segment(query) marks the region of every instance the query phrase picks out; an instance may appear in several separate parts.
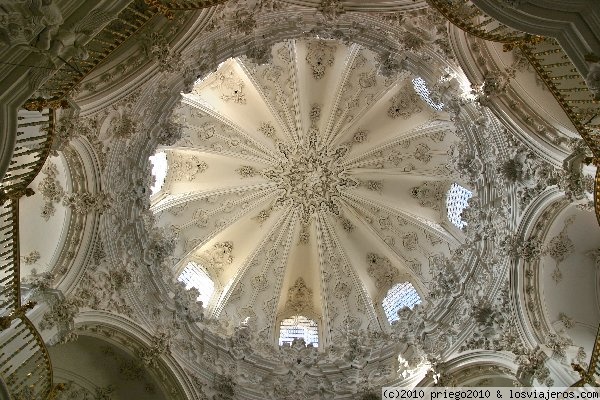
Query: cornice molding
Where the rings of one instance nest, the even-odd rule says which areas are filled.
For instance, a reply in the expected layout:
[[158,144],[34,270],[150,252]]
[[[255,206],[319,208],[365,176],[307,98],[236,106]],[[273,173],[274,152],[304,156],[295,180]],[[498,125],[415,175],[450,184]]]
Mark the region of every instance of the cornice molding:
[[493,0],[473,0],[474,3],[489,15],[503,23],[516,29],[534,34],[556,38],[582,75],[586,77],[589,68],[584,56],[590,53],[600,55],[600,13],[596,0],[574,0],[567,2],[559,0],[535,0],[521,1],[517,7],[508,7],[505,2]]

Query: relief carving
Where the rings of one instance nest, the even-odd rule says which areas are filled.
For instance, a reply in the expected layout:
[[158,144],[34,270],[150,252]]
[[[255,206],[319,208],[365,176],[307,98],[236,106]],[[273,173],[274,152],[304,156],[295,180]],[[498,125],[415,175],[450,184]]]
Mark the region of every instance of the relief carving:
[[327,44],[323,41],[313,41],[308,43],[308,52],[306,56],[306,60],[308,64],[312,69],[312,74],[315,80],[321,80],[325,75],[327,68],[334,64],[335,47]]
[[312,308],[312,291],[306,284],[301,276],[295,282],[293,286],[288,289],[287,304],[286,306],[296,314],[301,314]]
[[375,284],[378,289],[384,289],[392,286],[400,276],[398,269],[391,265],[391,261],[387,258],[374,253],[369,253],[367,256],[367,270],[369,275],[375,279]]

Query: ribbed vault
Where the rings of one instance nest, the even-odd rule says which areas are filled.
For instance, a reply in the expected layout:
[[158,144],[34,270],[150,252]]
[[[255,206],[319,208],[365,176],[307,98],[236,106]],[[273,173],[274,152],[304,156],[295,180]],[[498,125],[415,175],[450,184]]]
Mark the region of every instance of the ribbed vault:
[[190,260],[202,265],[216,283],[217,291],[207,306],[211,315],[237,324],[249,317],[255,322],[263,339],[273,339],[278,321],[292,315],[306,315],[318,321],[326,345],[334,333],[348,329],[388,330],[380,302],[387,291],[398,282],[410,281],[424,296],[430,258],[448,255],[454,241],[441,224],[445,219],[444,197],[453,179],[448,165],[448,151],[457,139],[446,114],[428,105],[413,86],[414,75],[405,71],[386,77],[379,74],[376,54],[357,45],[346,45],[336,41],[314,39],[281,42],[272,48],[273,61],[259,66],[244,57],[227,60],[216,72],[196,83],[191,93],[184,96],[173,117],[184,133],[176,144],[160,149],[167,153],[168,173],[161,191],[154,196],[152,209],[159,224],[176,237],[175,269],[180,272]]

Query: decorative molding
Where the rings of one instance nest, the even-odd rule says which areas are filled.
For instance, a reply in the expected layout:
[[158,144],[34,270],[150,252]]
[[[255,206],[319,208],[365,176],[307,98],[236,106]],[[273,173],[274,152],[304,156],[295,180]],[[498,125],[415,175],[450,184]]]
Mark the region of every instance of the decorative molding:
[[[319,80],[324,77],[328,67],[332,66],[335,60],[335,47],[326,43],[325,41],[312,41],[308,43],[308,48],[306,57],[306,61],[312,70],[312,75],[314,79]],[[331,15],[339,12],[337,7],[331,3],[322,8],[327,12],[327,15]],[[332,2],[327,0],[328,4]]]
[[[186,365],[185,375],[199,390],[217,398],[244,396],[280,398],[342,393],[354,396],[374,392],[384,384],[415,378],[431,367],[432,374],[443,376],[444,364],[464,343],[518,350],[521,376],[547,380],[545,361],[537,349],[510,335],[506,325],[516,322],[505,314],[507,306],[498,300],[501,293],[508,302],[512,296],[498,290],[506,281],[506,266],[513,256],[534,260],[544,246],[516,244],[511,235],[522,207],[514,203],[518,190],[531,189],[532,204],[539,194],[533,181],[537,167],[555,177],[540,158],[532,162],[526,153],[507,154],[506,136],[477,104],[460,100],[457,92],[450,106],[452,123],[371,151],[369,161],[362,164],[362,149],[377,141],[377,131],[368,126],[357,129],[352,122],[371,109],[395,82],[372,72],[371,59],[379,59],[401,81],[400,69],[446,66],[441,60],[438,39],[434,21],[424,25],[402,22],[399,15],[365,17],[348,12],[339,18],[350,23],[339,28],[308,26],[311,16],[303,10],[284,9],[306,33],[372,43],[382,51],[391,42],[377,34],[382,29],[409,50],[403,63],[398,54],[375,53],[349,63],[348,80],[354,89],[341,95],[339,108],[309,103],[308,110],[293,107],[298,88],[283,67],[280,80],[290,82],[288,91],[272,89],[283,101],[267,100],[278,113],[257,126],[232,128],[231,121],[206,124],[214,115],[203,109],[203,121],[194,132],[196,113],[170,118],[171,90],[178,93],[183,78],[203,76],[228,55],[248,51],[246,39],[259,41],[267,3],[235,1],[211,9],[213,26],[184,46],[157,47],[157,58],[180,54],[187,64],[183,68],[165,69],[160,76],[147,80],[138,100],[132,100],[131,114],[110,114],[114,125],[108,133],[123,130],[122,140],[110,134],[95,147],[105,159],[98,200],[90,199],[84,187],[67,202],[77,210],[104,210],[99,226],[106,256],[87,261],[79,292],[51,310],[45,320],[46,326],[61,328],[65,340],[75,315],[91,308],[129,316],[132,324],[150,328],[154,336],[139,353],[149,365],[173,358]],[[251,148],[269,168],[251,173],[266,178],[269,184],[249,190],[227,190],[202,197],[165,195],[163,204],[150,211],[147,159],[159,141],[192,147],[201,142],[219,154],[241,154]],[[442,177],[443,181],[425,181],[410,193],[422,206],[442,211],[448,178],[456,176],[469,182],[477,193],[465,215],[468,225],[458,245],[443,226],[399,205],[397,211],[354,196],[361,181],[352,175],[379,162],[389,168],[378,154],[398,153],[398,170],[421,177],[423,165],[457,162],[447,168],[425,170],[429,176]],[[218,318],[206,316],[194,290],[187,291],[176,283],[171,268],[186,251],[202,249],[196,255],[209,270],[224,270],[234,263],[234,245],[223,229],[256,207],[261,210],[256,218],[261,224],[274,214],[283,214],[259,248],[261,254],[240,261],[240,272],[232,271],[231,292],[223,294],[223,311]],[[297,282],[287,300],[298,313],[327,304],[322,317],[331,327],[330,340],[320,353],[298,341],[288,348],[278,349],[272,342],[271,313],[276,313],[290,245],[295,242],[319,245],[320,291]],[[370,299],[357,268],[374,278],[376,288],[384,290],[403,274],[413,274],[425,301],[420,307],[402,311],[401,322],[389,326],[380,324],[373,311],[376,299]],[[254,80],[230,75],[216,80],[223,107],[257,107],[247,85]],[[321,82],[328,79],[336,52],[322,49],[307,57],[308,71]],[[350,240],[359,240],[366,231],[387,252],[369,252],[365,263],[344,255]],[[239,153],[222,144],[247,130],[268,138],[276,146],[239,145]],[[192,181],[207,168],[192,158],[181,165],[180,180]],[[214,38],[230,31],[243,49],[225,52]],[[285,32],[291,19],[276,10],[269,12],[272,24]],[[108,116],[87,111],[89,126],[105,126]],[[382,199],[389,195],[387,181],[370,180]],[[457,128],[456,156],[447,154],[452,128]],[[414,97],[412,86],[395,97],[393,105],[404,104],[400,96]],[[340,108],[354,96],[360,105],[353,112]],[[522,174],[512,181],[510,168],[518,163]],[[560,356],[561,340],[552,337],[549,342]],[[340,41],[311,41],[336,49]],[[145,115],[144,120],[126,122],[128,115]],[[221,233],[213,247],[202,246]],[[311,127],[302,127],[302,118],[307,116]],[[221,218],[235,209],[236,218]],[[407,107],[418,106],[421,112],[420,98]],[[419,18],[433,18],[427,10]],[[194,62],[186,60],[193,49]],[[110,211],[104,204],[112,198]],[[355,128],[342,132],[346,124]],[[431,90],[443,90],[441,83]]]
[[411,196],[419,201],[419,203],[422,207],[426,207],[431,208],[437,211],[441,211],[441,205],[444,198],[446,194],[445,189],[447,185],[443,182],[424,182],[419,186],[411,188]]
[[367,256],[368,274],[375,279],[375,285],[380,290],[391,287],[400,276],[399,271],[393,266],[388,258],[379,255],[375,253],[369,253]]
[[41,173],[46,176],[38,183],[38,190],[43,197],[45,201],[41,214],[42,218],[47,222],[55,213],[55,204],[60,203],[65,193],[65,192],[61,184],[57,178],[59,173],[56,165],[52,161],[47,161],[46,165],[42,168]]
[[297,315],[302,315],[302,313],[312,309],[312,290],[307,286],[302,277],[299,277],[295,282],[288,290],[286,308],[293,312]]

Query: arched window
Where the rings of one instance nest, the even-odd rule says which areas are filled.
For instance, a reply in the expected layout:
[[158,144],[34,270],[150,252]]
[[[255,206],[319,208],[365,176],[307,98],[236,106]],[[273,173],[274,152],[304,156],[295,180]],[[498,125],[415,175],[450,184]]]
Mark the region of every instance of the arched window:
[[192,287],[196,288],[200,293],[197,299],[198,301],[202,301],[204,306],[206,307],[214,292],[214,283],[205,271],[193,262],[189,262],[178,278],[178,280],[186,285],[186,289],[190,289]]
[[400,283],[393,286],[388,292],[382,302],[382,306],[390,324],[398,319],[397,311],[405,307],[413,308],[417,304],[421,303],[421,298],[412,284],[408,282]]
[[413,86],[416,92],[429,106],[435,110],[440,111],[443,109],[444,105],[443,103],[438,103],[434,102],[430,95],[430,92],[424,79],[420,77],[417,77],[412,80]]
[[311,344],[315,347],[318,347],[318,326],[316,322],[306,317],[298,315],[300,316],[295,316],[282,320],[280,325],[279,342],[279,346],[292,344],[294,339],[304,339],[306,344]]
[[462,220],[461,215],[464,209],[468,207],[468,201],[472,196],[472,192],[456,183],[453,183],[450,188],[446,196],[447,214],[448,219],[456,226],[461,229],[468,224]]
[[168,166],[167,160],[167,156],[165,152],[157,152],[152,156],[148,157],[152,165],[152,174],[155,178],[155,182],[151,188],[151,193],[152,195],[156,193],[160,190],[164,183],[167,174]]

